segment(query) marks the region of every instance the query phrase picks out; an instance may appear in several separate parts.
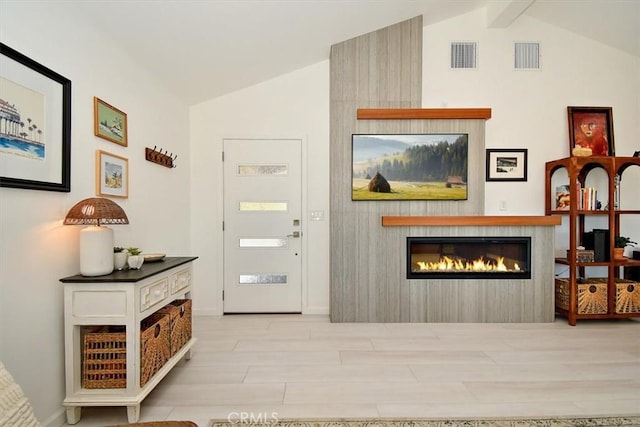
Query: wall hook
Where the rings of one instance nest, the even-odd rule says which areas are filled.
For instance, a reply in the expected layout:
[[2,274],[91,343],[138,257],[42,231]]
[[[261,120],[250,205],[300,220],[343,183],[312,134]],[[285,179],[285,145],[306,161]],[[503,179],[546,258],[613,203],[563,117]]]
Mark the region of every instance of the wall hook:
[[154,146],[153,149],[146,147],[145,150],[145,160],[170,168],[175,168],[174,160],[178,157],[176,154],[174,158],[172,152],[171,155],[168,155],[168,150],[164,150],[164,154],[162,147],[156,152],[157,146]]

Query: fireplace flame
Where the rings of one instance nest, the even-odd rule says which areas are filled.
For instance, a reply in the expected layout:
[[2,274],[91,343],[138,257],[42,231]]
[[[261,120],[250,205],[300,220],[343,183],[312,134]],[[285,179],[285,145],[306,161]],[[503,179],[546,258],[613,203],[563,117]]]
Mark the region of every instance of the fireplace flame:
[[458,260],[443,256],[438,262],[417,262],[420,271],[463,271],[486,272],[494,272],[521,271],[519,266],[516,262],[511,270],[504,264],[504,257],[497,258],[497,261],[487,261],[481,258],[472,261],[462,260]]

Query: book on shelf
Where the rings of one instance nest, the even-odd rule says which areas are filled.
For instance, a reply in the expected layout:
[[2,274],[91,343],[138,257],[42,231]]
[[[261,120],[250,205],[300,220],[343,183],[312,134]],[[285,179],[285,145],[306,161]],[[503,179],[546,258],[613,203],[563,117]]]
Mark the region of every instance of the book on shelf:
[[569,185],[561,185],[556,187],[555,198],[555,210],[570,210],[570,194]]
[[[582,187],[579,182],[576,185],[576,207],[578,211],[594,210],[598,210],[597,191],[594,187]],[[560,185],[556,187],[555,198],[555,210],[570,210],[570,185]]]
[[585,187],[580,190],[580,197],[578,200],[578,210],[597,210],[597,190],[592,187]]

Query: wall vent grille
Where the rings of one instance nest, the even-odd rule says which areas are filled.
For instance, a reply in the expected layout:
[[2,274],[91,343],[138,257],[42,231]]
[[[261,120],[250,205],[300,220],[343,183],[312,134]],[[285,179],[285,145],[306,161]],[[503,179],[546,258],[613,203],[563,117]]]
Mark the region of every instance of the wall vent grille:
[[476,69],[477,46],[476,42],[451,42],[451,69]]
[[514,65],[515,69],[540,69],[540,48],[539,43],[527,42],[514,43]]

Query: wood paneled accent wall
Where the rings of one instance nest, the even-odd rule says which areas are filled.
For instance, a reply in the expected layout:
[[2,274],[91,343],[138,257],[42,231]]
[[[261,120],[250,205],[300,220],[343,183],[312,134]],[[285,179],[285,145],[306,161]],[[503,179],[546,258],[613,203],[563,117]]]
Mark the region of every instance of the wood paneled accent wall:
[[[405,119],[379,117],[358,117],[358,109],[419,109],[421,105],[422,81],[422,16],[332,46],[330,61],[330,226],[331,253],[330,316],[332,322],[459,322],[542,321],[550,321],[548,309],[530,301],[544,299],[554,300],[552,295],[540,295],[548,290],[524,281],[461,281],[406,280],[406,237],[410,235],[479,235],[499,232],[503,235],[530,235],[538,242],[551,238],[537,227],[382,227],[381,216],[470,216],[484,214],[484,151],[485,119],[490,110],[477,109],[479,116],[448,119],[417,117]],[[469,133],[468,201],[351,201],[351,138],[353,133]]]

